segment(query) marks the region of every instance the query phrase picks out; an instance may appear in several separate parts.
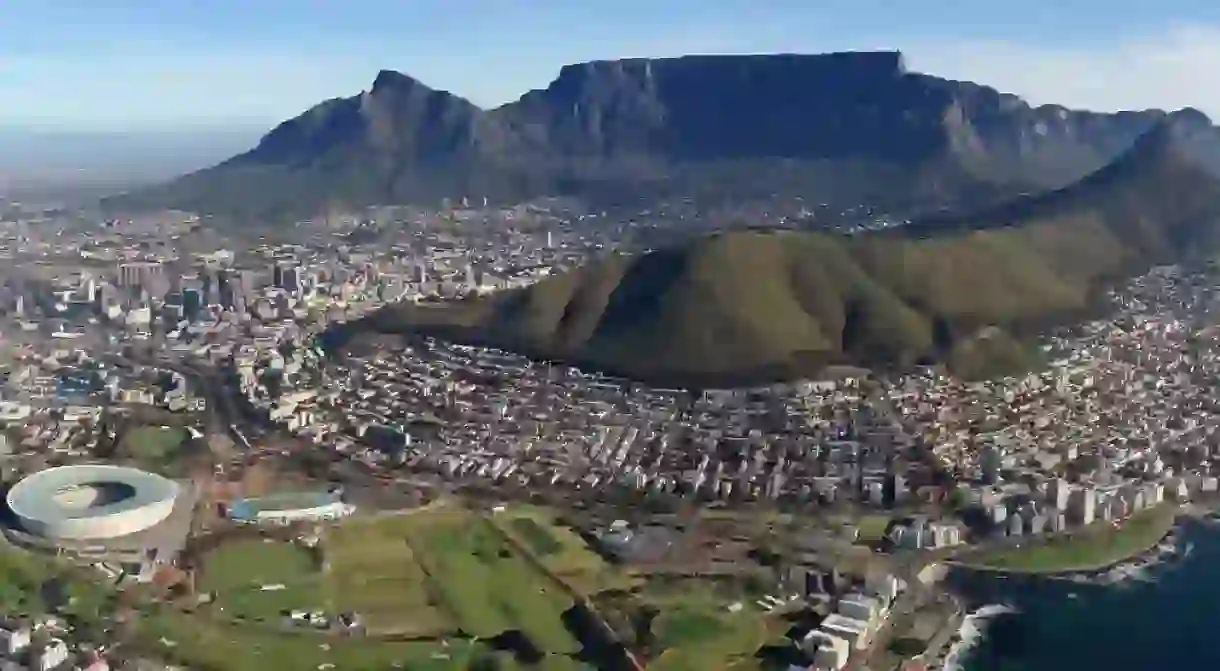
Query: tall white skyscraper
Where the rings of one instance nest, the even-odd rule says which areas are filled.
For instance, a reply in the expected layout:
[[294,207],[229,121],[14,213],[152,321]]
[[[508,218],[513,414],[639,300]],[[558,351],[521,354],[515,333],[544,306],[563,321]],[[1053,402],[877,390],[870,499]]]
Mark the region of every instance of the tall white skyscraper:
[[1067,481],[1061,478],[1055,478],[1048,483],[1047,497],[1049,505],[1059,510],[1065,510],[1068,508],[1071,492],[1071,486]]

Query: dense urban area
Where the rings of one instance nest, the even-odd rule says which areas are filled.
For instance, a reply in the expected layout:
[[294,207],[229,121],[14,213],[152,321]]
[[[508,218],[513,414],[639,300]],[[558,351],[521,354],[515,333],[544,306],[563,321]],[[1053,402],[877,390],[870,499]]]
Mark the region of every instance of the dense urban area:
[[[1220,407],[1210,390],[1220,372],[1215,321],[1219,275],[1210,267],[1161,266],[1109,293],[1110,314],[1047,335],[1030,346],[1036,369],[1018,376],[965,381],[936,366],[885,375],[852,368],[829,369],[826,377],[751,388],[663,388],[432,337],[388,337],[352,348],[329,346],[326,329],[394,302],[429,302],[513,290],[617,249],[631,254],[672,239],[661,212],[621,219],[544,200],[510,209],[455,202],[437,210],[388,208],[300,223],[288,236],[246,231],[222,237],[195,217],[173,212],[100,224],[13,206],[0,224],[3,387],[0,391],[0,470],[10,493],[0,573],[0,669],[513,669],[953,669],[966,610],[940,581],[955,564],[996,571],[1068,573],[1082,580],[1119,580],[1173,552],[1173,519],[1220,490]],[[97,464],[119,465],[167,493],[145,525],[106,535],[65,523],[93,506],[114,513],[145,481],[102,487]],[[31,477],[64,473],[57,490]]]

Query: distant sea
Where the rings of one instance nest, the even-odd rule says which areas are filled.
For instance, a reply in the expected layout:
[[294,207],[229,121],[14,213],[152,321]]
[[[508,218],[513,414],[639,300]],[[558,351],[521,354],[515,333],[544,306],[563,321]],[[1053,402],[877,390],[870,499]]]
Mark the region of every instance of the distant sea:
[[971,649],[960,657],[962,671],[1125,671],[1208,670],[1220,669],[1220,525],[1190,520],[1180,532],[1179,548],[1190,546],[1191,550],[1145,572],[1149,582],[1131,581],[1109,586],[1083,584],[1035,577],[1000,579],[994,575],[960,571],[949,576],[949,585],[963,597],[973,612],[998,613],[979,622],[980,635]]

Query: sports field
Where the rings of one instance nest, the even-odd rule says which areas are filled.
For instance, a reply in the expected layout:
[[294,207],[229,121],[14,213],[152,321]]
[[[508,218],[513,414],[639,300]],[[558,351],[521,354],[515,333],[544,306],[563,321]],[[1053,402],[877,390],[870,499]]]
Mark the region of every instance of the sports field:
[[242,538],[226,542],[206,555],[198,580],[198,587],[201,591],[213,593],[224,614],[230,617],[277,622],[283,611],[298,609],[326,609],[328,605],[324,585],[324,577],[307,551],[290,543],[260,538]]

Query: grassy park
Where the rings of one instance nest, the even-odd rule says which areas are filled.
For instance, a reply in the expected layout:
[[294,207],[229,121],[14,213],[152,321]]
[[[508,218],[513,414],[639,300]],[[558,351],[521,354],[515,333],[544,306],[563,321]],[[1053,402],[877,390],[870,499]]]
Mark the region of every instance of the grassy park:
[[611,589],[626,590],[638,585],[642,582],[615,566],[609,564],[591,548],[577,532],[558,523],[552,511],[534,506],[518,505],[491,516],[491,521],[504,533],[515,540],[530,553],[553,575],[578,592],[588,595]]
[[316,608],[324,604],[323,576],[306,550],[286,542],[260,538],[241,538],[224,543],[205,557],[204,568],[199,577],[198,587],[201,591],[214,593],[226,616],[264,621],[276,621],[285,610]]
[[[479,642],[513,632],[523,635],[541,658],[531,669],[587,669],[572,656],[582,648],[565,626],[561,615],[573,605],[570,597],[526,558],[498,528],[477,514],[452,505],[404,514],[350,520],[327,529],[321,545],[321,563],[305,549],[289,543],[259,538],[238,538],[222,544],[206,556],[200,575],[200,589],[216,593],[216,605],[227,618],[175,613],[148,623],[144,633],[150,643],[165,647],[160,638],[174,641],[171,657],[200,668],[304,668],[327,662],[343,669],[387,668],[395,662],[412,669],[465,669],[478,660],[494,657],[503,669],[525,668],[509,655]],[[283,609],[318,609],[328,613],[356,612],[364,618],[369,636],[353,640],[303,632],[286,632],[271,623]]]
[[973,567],[1014,572],[1045,573],[1083,571],[1104,568],[1145,551],[1154,546],[1172,529],[1177,511],[1176,505],[1164,504],[1134,514],[1119,529],[1102,521],[1070,534],[1055,536],[1042,540],[1032,540],[1029,544],[965,559],[963,563]]
[[[761,613],[745,595],[727,585],[707,585],[695,580],[685,580],[662,585],[653,585],[640,592],[639,597],[658,613],[650,628],[654,636],[656,656],[648,668],[669,671],[683,671],[699,669],[726,669],[753,670],[759,668],[756,653],[763,646],[780,640],[788,624],[781,619],[771,620]],[[739,612],[730,612],[725,605],[737,601],[744,603]]]
[[140,632],[139,646],[167,660],[197,669],[235,671],[264,671],[268,669],[313,669],[323,665],[336,671],[361,671],[365,669],[406,668],[424,671],[459,671],[470,668],[475,659],[492,653],[486,646],[460,641],[448,646],[440,641],[391,641],[295,634],[222,622],[175,612],[166,612],[143,620]]
[[307,551],[289,543],[260,538],[242,538],[225,543],[205,557],[199,588],[217,594],[217,602],[227,615],[264,620],[277,617],[284,609],[299,608],[359,613],[372,634],[418,637],[436,637],[459,634],[491,638],[508,631],[522,631],[542,652],[573,653],[579,648],[563,626],[560,616],[573,602],[512,549],[502,533],[475,514],[458,508],[444,508],[411,514],[355,520],[329,528],[322,546],[323,566],[319,567]]
[[161,466],[171,462],[180,454],[180,449],[190,436],[184,428],[178,427],[147,425],[131,429],[122,435],[120,452],[131,459],[151,467]]
[[324,548],[328,565],[328,585],[331,602],[337,610],[362,613],[371,632],[419,635],[436,635],[456,628],[431,588],[423,568],[417,559],[409,537],[419,528],[448,519],[450,512],[422,512],[414,515],[365,520],[354,520],[329,529]]
[[512,630],[521,632],[541,651],[552,653],[573,653],[579,651],[579,645],[565,627],[561,618],[563,613],[573,606],[572,599],[557,585],[517,554],[501,533],[489,523],[474,517],[458,516],[411,530],[410,538],[417,560],[423,569],[442,609],[447,612],[462,632],[487,639]]
[[[653,610],[650,669],[759,669],[756,651],[782,634],[784,623],[753,607],[749,592],[733,581],[708,581],[695,578],[657,581],[608,564],[547,509],[515,505],[495,513],[482,513],[445,503],[401,514],[359,517],[326,527],[317,550],[258,536],[232,537],[205,555],[197,578],[200,589],[217,595],[213,604],[191,613],[159,607],[156,616],[141,618],[137,647],[194,668],[262,671],[266,668],[313,668],[326,663],[336,671],[394,667],[460,671],[472,668],[581,670],[593,667],[580,656],[587,652],[564,621],[576,594],[600,595],[596,609],[618,621],[643,607]],[[295,608],[360,614],[367,627],[366,636],[349,637],[283,629],[278,614]],[[518,657],[496,646],[515,637],[537,655]],[[615,599],[624,606],[621,612],[607,613]]]

